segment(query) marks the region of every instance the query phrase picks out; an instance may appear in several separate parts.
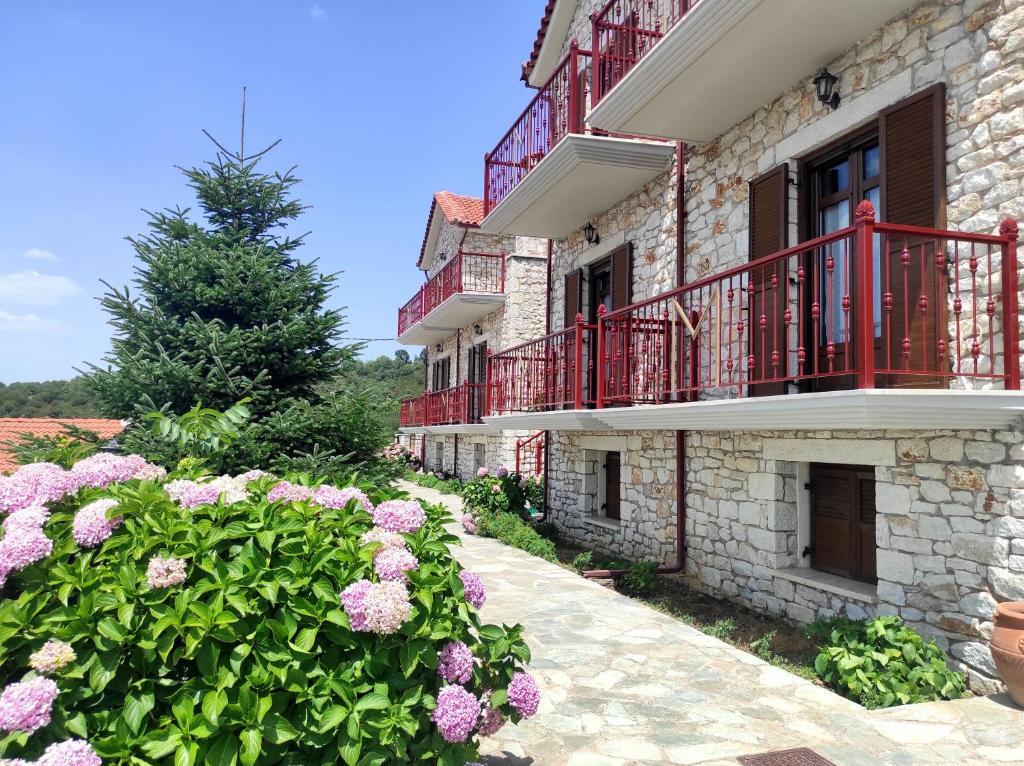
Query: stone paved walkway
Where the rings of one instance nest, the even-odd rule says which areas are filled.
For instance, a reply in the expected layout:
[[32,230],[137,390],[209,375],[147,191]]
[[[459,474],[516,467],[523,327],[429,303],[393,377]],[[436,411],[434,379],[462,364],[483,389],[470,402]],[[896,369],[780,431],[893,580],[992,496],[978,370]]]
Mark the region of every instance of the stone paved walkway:
[[[505,726],[484,748],[487,766],[625,766],[663,764],[701,764],[705,766],[737,766],[736,756],[795,747],[810,747],[839,766],[965,766],[969,764],[1024,764],[1024,713],[1004,695],[907,706],[872,713],[845,699],[574,573],[489,539],[467,536],[457,558],[482,576],[489,595],[482,614],[489,622],[522,623],[534,655],[530,668],[542,687],[542,703],[537,715],[517,727]],[[458,512],[461,500],[403,482],[408,492]]]

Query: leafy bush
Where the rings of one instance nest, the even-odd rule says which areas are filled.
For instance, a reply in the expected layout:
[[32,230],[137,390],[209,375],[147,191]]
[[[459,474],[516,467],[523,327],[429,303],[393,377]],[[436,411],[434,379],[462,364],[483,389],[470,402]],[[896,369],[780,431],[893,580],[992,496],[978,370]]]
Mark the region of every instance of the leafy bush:
[[557,561],[556,549],[552,541],[540,535],[517,515],[502,511],[494,512],[484,511],[473,515],[477,535],[495,538],[506,544],[549,561]]
[[462,491],[463,485],[457,478],[439,478],[437,475],[429,473],[420,473],[409,470],[404,475],[405,479],[419,485],[427,488],[434,489],[445,494],[460,495]]
[[532,506],[527,490],[531,485],[531,481],[504,468],[500,468],[492,473],[488,468],[480,468],[475,477],[463,485],[462,494],[467,510],[474,514],[479,512],[494,514],[504,512],[515,514],[525,521],[529,521],[531,517],[530,510]]
[[[12,561],[0,546],[0,569],[9,575],[0,599],[0,685],[27,681],[56,696],[50,712],[0,740],[0,758],[36,758],[46,746],[91,748],[112,763],[360,764],[432,763],[455,766],[477,758],[479,734],[495,731],[505,718],[517,722],[537,709],[536,685],[520,668],[530,657],[519,628],[482,624],[477,612],[484,600],[483,584],[455,562],[448,548],[458,541],[443,528],[451,519],[441,510],[398,499],[391,490],[315,488],[258,474],[162,484],[161,471],[139,459],[100,455],[83,471],[31,466],[0,480],[0,508],[16,519],[4,532],[32,527],[33,555]],[[67,737],[87,739],[89,744],[68,744]],[[49,518],[36,504],[49,502]]]
[[571,564],[576,571],[581,573],[588,570],[593,569],[593,553],[590,551],[586,551],[575,556]]
[[948,668],[946,654],[932,641],[925,641],[920,634],[903,624],[902,620],[894,616],[883,616],[870,620],[854,620],[839,618],[812,626],[812,635],[826,638],[815,661],[815,669],[819,676],[830,688],[870,709],[917,702],[961,698],[966,690],[965,676]]
[[4,444],[19,465],[37,462],[46,462],[53,463],[68,469],[76,462],[96,453],[101,445],[99,435],[92,431],[71,424],[63,423],[60,427],[64,433],[51,436],[40,436],[28,432],[21,434],[17,440],[8,441]]
[[735,620],[731,618],[723,618],[718,620],[707,628],[704,632],[711,636],[723,641],[728,641],[732,634],[736,630],[737,624]]
[[642,561],[632,563],[629,567],[627,572],[622,578],[622,583],[629,591],[640,594],[650,593],[654,588],[658,563]]

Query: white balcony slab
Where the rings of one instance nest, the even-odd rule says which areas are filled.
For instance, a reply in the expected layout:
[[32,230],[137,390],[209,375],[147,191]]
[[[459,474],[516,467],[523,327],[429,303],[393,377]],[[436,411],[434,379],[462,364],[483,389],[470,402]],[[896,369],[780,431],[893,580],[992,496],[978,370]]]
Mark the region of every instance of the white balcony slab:
[[674,25],[587,116],[589,124],[605,130],[669,138],[698,143],[711,141],[802,80],[809,84],[817,70],[833,61],[862,38],[916,4],[919,0],[858,0],[854,3],[819,0],[702,0]]
[[476,423],[474,424],[454,424],[431,426],[425,428],[426,433],[432,435],[461,434],[459,435],[472,434],[491,434],[500,432],[502,428],[486,423]]
[[571,134],[561,140],[513,190],[493,208],[481,224],[481,230],[486,233],[554,238],[564,238],[616,204],[664,171],[676,150],[671,143]]
[[596,427],[617,430],[704,430],[713,431],[902,429],[907,430],[960,429],[993,429],[1006,427],[1024,415],[1024,392],[890,389],[857,390],[704,401],[594,410]]
[[452,295],[420,320],[396,338],[400,344],[417,346],[433,344],[450,336],[459,329],[467,326],[493,312],[505,302],[505,295],[501,293],[464,292]]
[[537,412],[521,412],[483,417],[484,422],[504,430],[523,430],[534,431],[545,430],[568,431],[584,431],[607,430],[596,418],[597,410],[561,410]]
[[426,427],[421,426],[407,426],[405,427],[400,427],[398,430],[400,434],[413,435],[421,435],[427,433]]

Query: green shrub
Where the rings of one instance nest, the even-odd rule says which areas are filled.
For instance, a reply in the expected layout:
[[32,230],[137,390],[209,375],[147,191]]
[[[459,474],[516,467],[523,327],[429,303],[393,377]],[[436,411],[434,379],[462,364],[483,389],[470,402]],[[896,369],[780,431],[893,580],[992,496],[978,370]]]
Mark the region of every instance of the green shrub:
[[478,535],[495,538],[506,544],[549,561],[557,561],[555,546],[550,540],[540,535],[529,525],[516,515],[504,511],[492,512],[484,511],[473,514]]
[[94,432],[67,423],[61,424],[62,434],[50,436],[40,436],[27,432],[20,435],[17,440],[8,441],[3,444],[12,455],[18,464],[27,464],[35,462],[49,462],[68,468],[76,462],[97,452],[100,446],[100,436]]
[[724,641],[728,640],[737,627],[736,621],[731,618],[723,618],[718,620],[707,628],[704,632],[711,636]]
[[[350,766],[419,763],[459,766],[478,757],[476,734],[459,744],[445,741],[430,717],[443,682],[438,673],[439,650],[452,640],[466,643],[477,660],[464,687],[477,696],[491,689],[490,704],[515,723],[520,717],[507,700],[506,687],[530,654],[518,627],[485,626],[467,601],[459,569],[448,548],[459,541],[443,529],[452,519],[438,508],[427,508],[424,526],[402,537],[418,563],[408,574],[410,611],[395,633],[355,632],[338,596],[347,586],[364,579],[375,581],[374,556],[380,544],[359,541],[374,522],[354,501],[339,510],[309,500],[268,502],[266,494],[275,481],[262,479],[248,483],[248,497],[185,508],[172,501],[159,482],[134,480],[102,490],[87,489],[52,507],[45,529],[54,549],[44,560],[10,574],[0,604],[0,686],[24,678],[31,655],[51,638],[71,644],[78,658],[56,679],[59,689],[51,723],[32,734],[13,734],[0,739],[0,758],[36,758],[46,745],[73,736],[87,739],[107,764],[346,764]],[[80,547],[71,531],[79,506],[103,497],[117,501],[106,516],[124,519],[97,547]],[[182,560],[184,581],[150,585],[146,571],[156,557]],[[394,496],[393,491],[370,491],[374,503]]]
[[452,494],[457,496],[461,494],[463,485],[457,478],[438,478],[437,475],[429,473],[419,473],[411,470],[407,470],[404,475],[405,479],[420,486],[436,490],[445,494]]
[[590,551],[586,551],[575,556],[571,563],[572,566],[576,571],[581,573],[588,570],[593,569],[593,553]]
[[819,676],[830,688],[868,708],[880,708],[895,705],[963,697],[966,687],[964,676],[948,668],[946,654],[932,641],[925,641],[920,634],[905,625],[896,616],[884,616],[869,620],[852,620],[840,618],[812,626],[811,635],[826,636],[815,662],[815,669]]
[[654,588],[658,563],[642,561],[640,562],[635,562],[629,566],[628,571],[622,578],[623,585],[629,590],[635,593],[642,594],[650,593]]
[[522,476],[501,469],[493,473],[484,468],[479,470],[476,476],[462,486],[462,495],[467,510],[474,515],[479,512],[493,514],[505,512],[517,515],[524,521],[530,521],[529,501],[525,490],[528,483]]

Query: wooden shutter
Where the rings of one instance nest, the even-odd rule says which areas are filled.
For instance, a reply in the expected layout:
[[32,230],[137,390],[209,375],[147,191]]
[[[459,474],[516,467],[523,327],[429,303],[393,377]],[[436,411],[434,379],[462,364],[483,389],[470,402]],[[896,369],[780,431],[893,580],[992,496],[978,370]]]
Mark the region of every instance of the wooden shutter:
[[621,515],[620,491],[621,473],[621,457],[619,452],[607,452],[605,462],[605,505],[604,514],[607,519],[619,520]]
[[566,274],[564,278],[564,303],[563,328],[574,326],[577,316],[581,310],[581,290],[582,282],[580,269],[576,269]]
[[[755,381],[785,376],[788,356],[783,300],[774,300],[772,292],[773,276],[778,278],[777,285],[784,285],[787,277],[784,263],[779,263],[751,270],[749,278],[756,288],[749,324],[750,351],[754,359],[754,369],[748,373]],[[749,260],[753,261],[785,249],[787,245],[788,225],[788,164],[783,164],[749,182]],[[752,396],[777,395],[785,392],[784,381],[751,385],[748,392]],[[771,363],[773,350],[778,351],[779,364],[776,368]],[[758,319],[763,312],[767,318],[767,325],[762,329]]]
[[632,280],[633,244],[629,242],[613,251],[610,257],[611,265],[611,285],[612,311],[628,306],[632,299]]
[[866,466],[811,464],[812,563],[815,568],[844,576],[872,582],[876,579],[875,496],[874,468]]
[[[881,217],[889,223],[945,229],[945,87],[940,83],[889,107],[881,113],[879,122],[881,161]],[[888,260],[888,273],[881,273],[881,292],[889,291],[898,296],[909,295],[916,307],[916,296],[927,296],[930,310],[924,312],[911,310],[906,318],[901,310],[892,312],[888,344],[884,334],[876,343],[876,363],[884,368],[889,363],[898,368],[903,365],[903,338],[909,338],[913,363],[916,369],[938,369],[940,359],[935,349],[939,340],[950,341],[946,310],[948,287],[947,275],[932,268],[923,268],[919,261],[922,239],[911,237],[905,242],[902,238],[892,238],[888,243],[889,258],[882,252],[879,265],[883,271]],[[938,376],[916,375],[893,375],[879,382],[884,386],[947,387],[948,379]],[[903,269],[900,256],[906,243],[913,258],[910,269]]]
[[857,556],[859,561],[858,578],[869,581],[877,581],[876,566],[877,547],[875,522],[876,512],[874,470],[868,469],[856,472],[857,490]]

